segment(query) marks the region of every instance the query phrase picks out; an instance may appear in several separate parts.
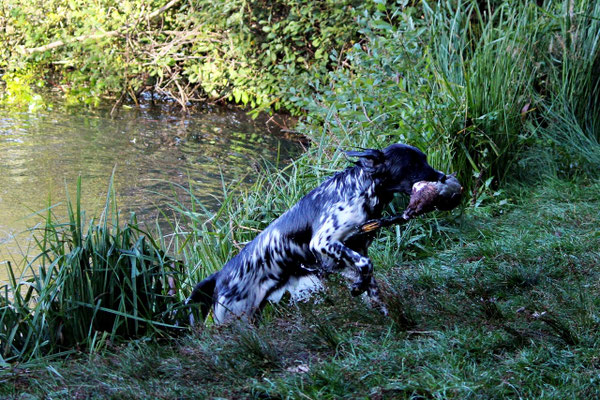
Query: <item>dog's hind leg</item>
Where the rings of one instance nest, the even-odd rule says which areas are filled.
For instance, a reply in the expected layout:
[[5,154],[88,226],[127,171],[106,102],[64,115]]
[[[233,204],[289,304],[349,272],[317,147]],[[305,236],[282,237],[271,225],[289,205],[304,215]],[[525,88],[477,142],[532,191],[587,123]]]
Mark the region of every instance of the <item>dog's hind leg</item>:
[[388,312],[387,308],[385,304],[382,300],[380,294],[380,289],[377,281],[373,278],[371,281],[369,286],[367,290],[368,297],[370,301],[372,306],[379,311],[385,316],[388,316]]

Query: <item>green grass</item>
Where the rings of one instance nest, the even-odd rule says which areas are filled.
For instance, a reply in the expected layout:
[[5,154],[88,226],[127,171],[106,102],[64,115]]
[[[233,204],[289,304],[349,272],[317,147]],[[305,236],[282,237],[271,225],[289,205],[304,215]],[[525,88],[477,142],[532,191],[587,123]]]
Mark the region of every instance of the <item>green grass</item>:
[[388,234],[381,237],[371,249],[390,309],[390,318],[384,318],[348,294],[348,289],[333,278],[318,302],[269,306],[258,326],[205,327],[176,339],[159,342],[145,340],[109,345],[104,353],[81,354],[22,370],[16,365],[2,372],[1,395],[9,396],[21,393],[58,398],[179,398],[183,397],[278,398],[594,398],[598,396],[600,302],[597,295],[600,272],[600,212],[600,185],[597,181],[569,182],[549,179],[536,187],[512,187],[506,190],[504,200],[465,211],[428,253],[400,259],[387,246]]

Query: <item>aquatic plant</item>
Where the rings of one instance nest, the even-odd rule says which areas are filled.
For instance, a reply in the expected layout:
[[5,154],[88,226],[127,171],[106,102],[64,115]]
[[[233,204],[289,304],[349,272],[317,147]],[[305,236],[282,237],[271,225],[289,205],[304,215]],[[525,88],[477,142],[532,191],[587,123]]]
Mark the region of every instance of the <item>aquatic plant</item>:
[[165,254],[157,242],[139,228],[134,213],[126,224],[120,225],[111,182],[104,211],[100,218],[87,221],[80,207],[81,183],[79,179],[74,203],[67,199],[68,217],[66,222],[55,221],[49,206],[42,223],[32,231],[36,246],[35,254],[27,258],[20,274],[13,264],[8,264],[9,282],[3,286],[0,304],[0,355],[3,362],[49,355],[65,349],[99,347],[107,340],[164,334],[174,327],[179,299],[176,295],[182,269],[178,262]]

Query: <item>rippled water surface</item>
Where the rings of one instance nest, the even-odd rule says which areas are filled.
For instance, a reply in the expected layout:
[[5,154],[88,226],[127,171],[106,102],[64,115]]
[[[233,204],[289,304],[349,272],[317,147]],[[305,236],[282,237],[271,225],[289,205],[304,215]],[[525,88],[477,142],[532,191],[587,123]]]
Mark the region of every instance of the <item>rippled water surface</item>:
[[[209,205],[215,205],[222,192],[222,185],[237,180],[251,181],[259,165],[264,162],[283,163],[300,150],[298,144],[286,138],[274,124],[267,124],[266,118],[251,119],[244,112],[233,109],[212,109],[184,116],[149,107],[132,110],[122,110],[112,119],[107,110],[81,111],[58,107],[53,110],[39,113],[19,113],[0,109],[0,263],[20,254],[19,246],[26,247],[28,242],[23,232],[40,220],[29,216],[53,203],[57,216],[66,215],[64,204],[65,188],[75,197],[77,176],[82,176],[82,208],[88,211],[88,215],[98,213],[104,203],[110,176],[114,168],[119,208],[126,212],[135,211],[144,221],[153,221],[159,208],[165,206],[165,194],[172,197],[173,183],[188,186],[190,181],[194,182],[195,193]],[[0,264],[0,281],[4,272]]]

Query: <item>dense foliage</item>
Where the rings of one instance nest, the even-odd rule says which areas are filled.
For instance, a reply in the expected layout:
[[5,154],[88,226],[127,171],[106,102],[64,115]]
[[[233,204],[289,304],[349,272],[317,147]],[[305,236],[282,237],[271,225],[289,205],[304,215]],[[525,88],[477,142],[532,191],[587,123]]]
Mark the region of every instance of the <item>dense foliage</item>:
[[43,99],[31,87],[49,84],[64,92],[70,102],[96,103],[108,95],[117,103],[150,95],[177,101],[184,108],[197,101],[229,101],[250,106],[255,111],[281,109],[307,113],[302,133],[318,142],[322,131],[339,146],[381,146],[393,139],[426,148],[438,168],[459,171],[474,196],[494,179],[502,181],[520,159],[546,159],[535,154],[540,149],[551,158],[561,157],[564,172],[592,171],[599,165],[600,111],[600,4],[588,0],[535,2],[475,1],[444,2],[328,1],[166,1],[78,2],[4,1],[0,10],[0,40],[6,44],[0,51],[0,68],[4,73],[3,103],[26,103],[33,109],[43,106]]
[[569,2],[546,2],[542,7],[533,2],[494,2],[494,6],[465,1],[453,5],[449,2],[423,3],[417,8],[380,7],[373,16],[359,20],[366,43],[353,46],[347,57],[348,67],[331,72],[327,80],[315,80],[316,96],[296,96],[297,104],[308,111],[302,131],[312,139],[328,147],[381,146],[394,141],[410,143],[426,150],[433,164],[440,169],[457,171],[474,198],[490,184],[504,182],[510,172],[523,172],[528,176],[541,170],[545,173],[555,170],[558,165],[542,163],[561,155],[560,173],[591,172],[600,164],[600,4],[591,1]]
[[[31,83],[30,72],[66,93],[69,100],[74,102],[97,103],[103,96],[113,96],[121,102],[128,97],[136,101],[143,92],[176,100],[184,108],[194,101],[232,101],[255,108],[278,109],[283,106],[292,110],[287,89],[299,82],[303,84],[314,76],[324,76],[338,60],[328,58],[332,49],[342,53],[357,37],[356,15],[370,7],[365,2],[353,0],[336,1],[330,0],[292,1],[200,0],[180,1],[104,0],[96,2],[53,0],[40,2],[36,0],[7,0],[0,7],[0,42],[5,43],[0,50],[0,70],[4,71],[4,81],[14,86],[15,79]],[[14,88],[8,94],[20,101]]]

